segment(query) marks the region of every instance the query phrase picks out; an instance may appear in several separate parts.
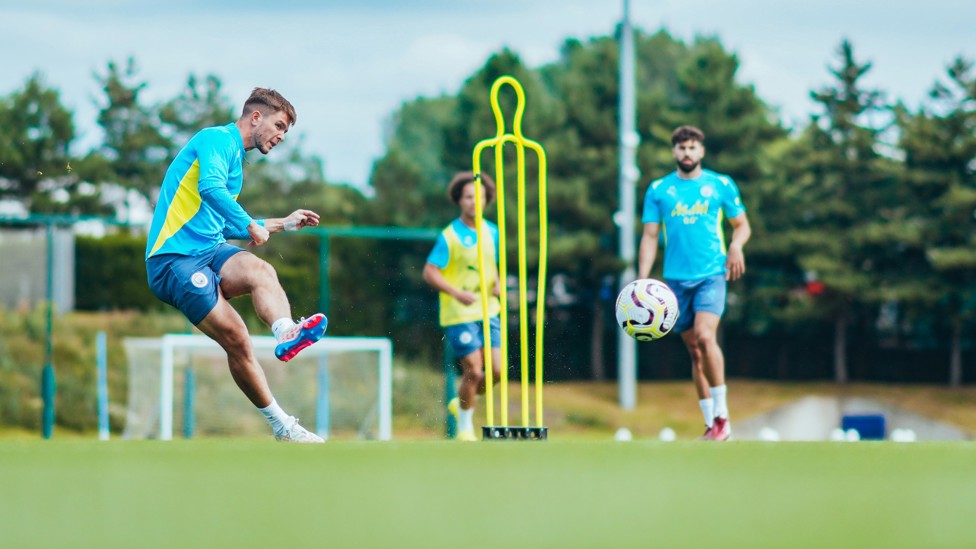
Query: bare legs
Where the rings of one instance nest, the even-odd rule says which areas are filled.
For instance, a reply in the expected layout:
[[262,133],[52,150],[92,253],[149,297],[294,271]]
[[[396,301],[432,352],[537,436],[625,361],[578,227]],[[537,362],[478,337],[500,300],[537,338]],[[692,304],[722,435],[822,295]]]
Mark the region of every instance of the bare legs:
[[717,341],[717,333],[720,317],[714,314],[705,312],[696,313],[693,329],[680,333],[687,348],[692,361],[692,371],[693,379],[699,399],[711,398],[710,387],[717,387],[725,384],[725,368],[723,352]]
[[[461,358],[462,372],[462,377],[458,392],[460,408],[465,410],[473,408],[477,394],[483,394],[485,390],[484,357],[483,348]],[[500,376],[501,366],[500,348],[492,347],[492,358],[493,380],[496,384]]]
[[260,409],[272,403],[273,397],[262,368],[254,355],[246,325],[240,316],[227,300],[245,294],[252,295],[255,309],[261,319],[269,325],[279,318],[291,316],[290,305],[271,265],[250,253],[240,252],[229,258],[220,271],[221,279],[218,301],[215,307],[196,327],[219,344],[227,353],[229,369],[235,382],[253,404]]

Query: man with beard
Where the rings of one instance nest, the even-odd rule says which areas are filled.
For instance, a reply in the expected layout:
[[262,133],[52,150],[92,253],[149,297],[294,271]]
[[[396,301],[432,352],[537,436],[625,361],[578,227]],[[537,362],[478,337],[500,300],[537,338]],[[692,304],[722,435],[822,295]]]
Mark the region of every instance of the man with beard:
[[[730,177],[702,168],[701,162],[705,154],[704,133],[696,127],[681,126],[672,133],[672,154],[677,163],[677,170],[651,183],[645,197],[642,220],[644,227],[639,249],[638,278],[649,277],[657,255],[660,231],[664,226],[664,256],[663,279],[676,295],[680,312],[674,331],[681,335],[692,360],[693,377],[706,426],[702,440],[724,441],[730,438],[724,356],[717,340],[717,331],[725,306],[727,281],[739,279],[745,272],[743,247],[750,237],[751,230],[737,186]],[[726,248],[722,224],[723,217],[728,219],[733,229],[731,241]]]
[[150,288],[160,300],[179,309],[191,323],[225,349],[232,378],[246,396],[264,415],[278,441],[306,443],[324,442],[322,438],[304,429],[296,418],[285,413],[274,398],[262,368],[254,354],[246,323],[228,300],[243,295],[251,295],[257,315],[270,326],[277,341],[275,356],[284,363],[324,336],[328,319],[320,312],[296,323],[292,320],[291,307],[272,266],[251,253],[225,242],[229,239],[250,240],[250,246],[263,245],[273,233],[317,226],[319,214],[302,208],[283,218],[254,219],[236,200],[242,188],[245,152],[257,148],[263,155],[279,144],[296,121],[295,107],[275,90],[256,87],[245,102],[240,119],[226,125],[203,129],[193,136],[170,165],[162,182],[149,233],[145,257]]

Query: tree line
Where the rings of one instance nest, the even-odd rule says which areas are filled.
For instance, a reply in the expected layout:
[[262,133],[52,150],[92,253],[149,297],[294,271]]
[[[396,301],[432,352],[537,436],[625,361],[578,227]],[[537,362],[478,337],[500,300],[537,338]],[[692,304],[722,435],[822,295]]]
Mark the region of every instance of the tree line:
[[[865,84],[872,63],[857,56],[850,40],[837,46],[821,86],[809,92],[815,108],[803,125],[788,128],[752,86],[737,81],[739,58],[713,36],[684,41],[665,32],[636,33],[640,186],[637,217],[648,182],[674,169],[669,150],[671,129],[684,123],[701,127],[707,135],[705,167],[731,175],[739,185],[755,232],[746,250],[746,279],[731,285],[724,334],[730,374],[793,379],[940,381],[958,385],[975,377],[962,368],[973,341],[976,259],[976,73],[970,58],[952,58],[922,104],[910,107]],[[286,159],[252,158],[241,203],[256,215],[273,215],[299,204],[322,212],[325,225],[442,227],[458,213],[444,191],[455,171],[470,169],[472,147],[496,131],[487,93],[496,78],[508,74],[521,80],[527,100],[522,132],[545,146],[548,155],[549,271],[563,291],[547,304],[547,359],[556,377],[612,377],[615,358],[612,306],[622,265],[617,253],[618,47],[614,36],[565,40],[556,62],[528,68],[515,51],[493,53],[454,93],[405,101],[388,119],[385,151],[369,174],[373,197],[324,179],[321,159],[294,149]],[[134,59],[94,75],[102,89],[98,120],[105,139],[80,158],[69,151],[76,137],[72,114],[37,72],[20,89],[0,99],[0,198],[17,199],[36,212],[113,215],[117,208],[104,197],[112,187],[136,191],[152,202],[169,160],[198,128],[231,122],[236,114],[215,75],[189,76],[183,91],[173,99],[147,105]],[[337,333],[391,335],[401,351],[432,357],[440,352],[434,296],[419,277],[430,242],[335,241],[328,266],[333,286],[330,312],[338,318]],[[261,253],[276,265],[297,310],[317,302],[319,246],[309,238],[280,239]],[[684,355],[667,340],[640,347],[641,377],[685,376]],[[537,218],[531,178],[536,166],[529,157],[528,221],[530,228]],[[515,97],[502,91],[503,111],[511,117]],[[515,181],[513,154],[506,162],[506,181]],[[505,197],[509,213],[517,211],[514,191]],[[484,158],[488,173],[494,170],[492,158]]]

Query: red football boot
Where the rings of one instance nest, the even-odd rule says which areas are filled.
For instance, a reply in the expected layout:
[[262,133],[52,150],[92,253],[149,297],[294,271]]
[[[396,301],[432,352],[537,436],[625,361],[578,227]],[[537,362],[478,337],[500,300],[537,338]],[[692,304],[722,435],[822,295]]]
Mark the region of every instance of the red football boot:
[[712,426],[710,440],[721,441],[728,441],[731,437],[731,427],[728,418],[716,417]]
[[284,362],[291,360],[303,349],[315,343],[325,335],[328,323],[327,318],[322,313],[316,313],[307,319],[303,319],[285,334],[282,341],[276,346],[275,354],[278,359]]

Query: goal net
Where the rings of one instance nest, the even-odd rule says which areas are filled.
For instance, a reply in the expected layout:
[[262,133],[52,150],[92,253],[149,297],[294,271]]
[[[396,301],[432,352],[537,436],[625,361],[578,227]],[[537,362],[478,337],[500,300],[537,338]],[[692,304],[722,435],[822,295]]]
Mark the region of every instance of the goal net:
[[[126,338],[124,342],[128,363],[128,401],[123,438],[172,440],[174,429],[182,431],[182,437],[267,437],[271,432],[264,417],[238,388],[229,371],[225,351],[215,342],[205,335],[168,334],[158,338]],[[254,352],[263,368],[275,398],[286,412],[301,419],[303,426],[325,438],[354,438],[388,440],[392,437],[392,343],[387,338],[327,337],[306,349],[286,364],[274,358],[275,339],[270,336],[251,336]]]

